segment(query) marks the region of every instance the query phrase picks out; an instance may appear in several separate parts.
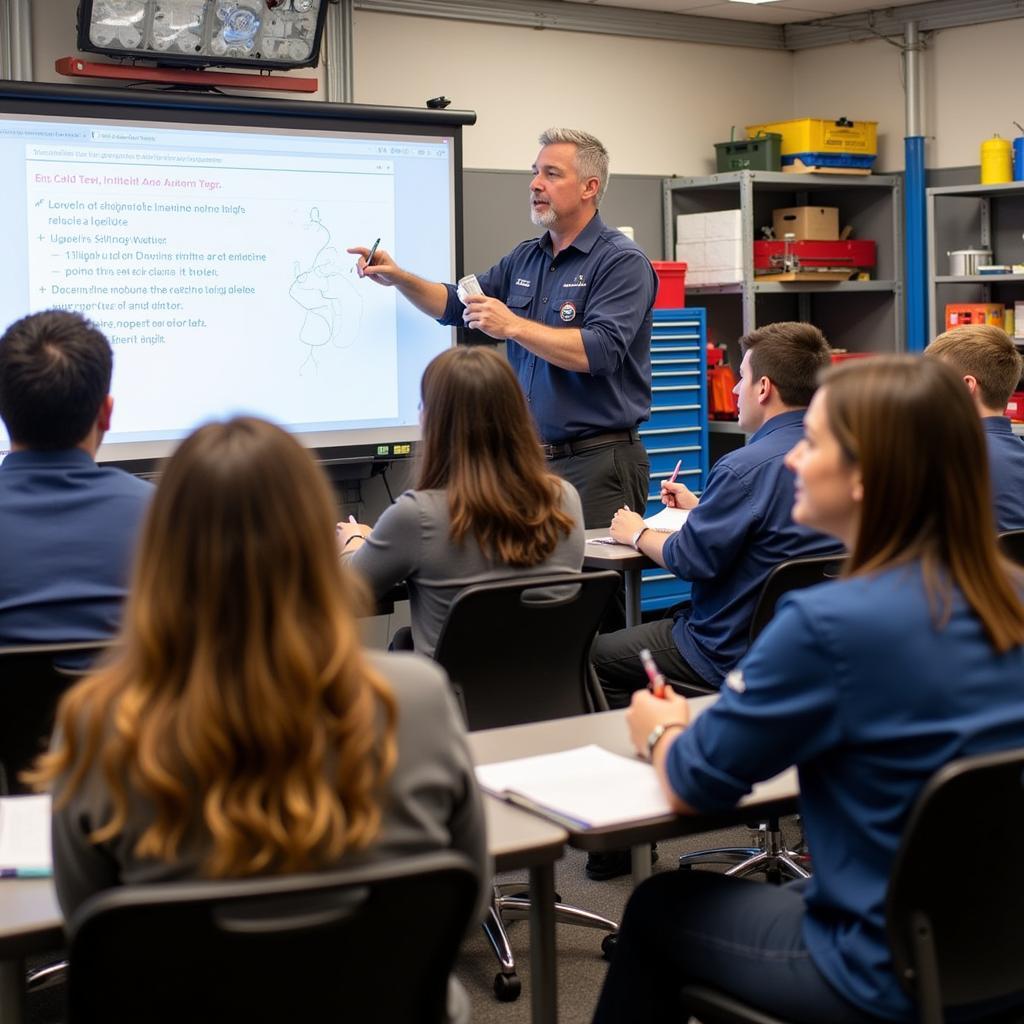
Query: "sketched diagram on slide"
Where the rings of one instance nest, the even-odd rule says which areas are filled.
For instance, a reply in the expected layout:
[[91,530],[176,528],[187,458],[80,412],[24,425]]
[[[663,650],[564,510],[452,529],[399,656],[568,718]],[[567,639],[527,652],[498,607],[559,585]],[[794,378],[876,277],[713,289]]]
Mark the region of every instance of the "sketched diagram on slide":
[[319,366],[315,350],[329,344],[339,349],[350,348],[358,338],[363,312],[363,300],[348,272],[348,263],[343,264],[341,254],[331,243],[331,232],[323,222],[318,207],[311,207],[305,228],[317,232],[319,244],[307,269],[298,261],[294,261],[294,276],[288,296],[301,307],[304,313],[298,336],[299,341],[307,347],[307,354],[299,368],[300,372],[311,362],[315,370]]

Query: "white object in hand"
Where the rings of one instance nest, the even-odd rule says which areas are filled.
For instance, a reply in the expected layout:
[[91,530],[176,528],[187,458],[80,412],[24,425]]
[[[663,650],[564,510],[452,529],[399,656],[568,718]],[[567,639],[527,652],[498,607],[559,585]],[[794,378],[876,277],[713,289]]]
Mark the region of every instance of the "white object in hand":
[[460,279],[457,284],[457,294],[461,302],[465,305],[466,301],[469,296],[484,294],[475,275],[471,274]]

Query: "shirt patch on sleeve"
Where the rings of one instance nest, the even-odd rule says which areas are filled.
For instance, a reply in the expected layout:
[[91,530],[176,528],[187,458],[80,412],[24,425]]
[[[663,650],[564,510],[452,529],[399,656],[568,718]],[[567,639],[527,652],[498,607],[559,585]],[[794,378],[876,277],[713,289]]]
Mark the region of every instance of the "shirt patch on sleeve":
[[734,669],[725,676],[725,685],[739,693],[745,693],[746,686],[742,671],[741,669]]

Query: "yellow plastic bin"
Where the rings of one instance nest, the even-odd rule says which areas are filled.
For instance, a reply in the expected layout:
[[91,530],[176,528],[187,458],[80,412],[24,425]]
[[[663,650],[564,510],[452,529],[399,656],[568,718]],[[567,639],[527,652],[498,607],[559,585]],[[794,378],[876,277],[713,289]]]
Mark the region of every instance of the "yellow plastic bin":
[[751,137],[759,133],[777,133],[782,135],[781,155],[808,153],[867,155],[877,155],[877,121],[852,121],[844,117],[832,120],[809,118],[794,119],[778,122],[747,125],[746,130]]

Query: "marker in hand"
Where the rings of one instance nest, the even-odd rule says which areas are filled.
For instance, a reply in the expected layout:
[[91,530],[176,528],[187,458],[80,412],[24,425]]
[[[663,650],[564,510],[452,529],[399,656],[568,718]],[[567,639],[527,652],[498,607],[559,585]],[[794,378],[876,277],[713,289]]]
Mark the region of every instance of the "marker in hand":
[[[370,251],[367,255],[367,266],[374,262],[374,256],[377,252],[377,248],[381,243],[380,238],[370,247]],[[350,520],[353,517],[349,516]]]
[[664,678],[658,670],[650,651],[645,648],[639,651],[639,656],[649,681],[648,687],[654,696],[660,699],[664,699],[666,683]]

